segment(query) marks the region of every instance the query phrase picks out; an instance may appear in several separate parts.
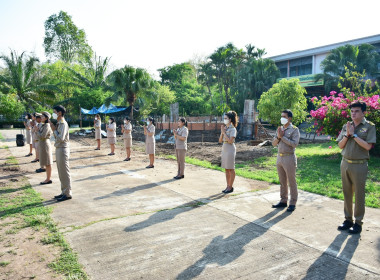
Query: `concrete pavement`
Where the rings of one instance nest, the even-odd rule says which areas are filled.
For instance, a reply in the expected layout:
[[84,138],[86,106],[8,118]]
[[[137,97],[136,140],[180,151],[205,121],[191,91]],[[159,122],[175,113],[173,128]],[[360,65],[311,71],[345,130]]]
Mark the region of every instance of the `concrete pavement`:
[[13,155],[17,157],[30,182],[36,190],[42,194],[46,204],[55,207],[52,215],[74,250],[78,252],[80,260],[91,279],[316,279],[380,279],[380,209],[367,208],[361,236],[353,236],[337,231],[336,227],[343,221],[343,202],[318,195],[300,191],[298,207],[294,213],[272,209],[270,205],[279,201],[279,186],[237,177],[234,195],[223,195],[219,192],[225,188],[225,176],[222,172],[186,165],[185,179],[177,181],[172,179],[176,174],[176,161],[156,159],[155,169],[144,169],[148,162],[146,154],[133,153],[131,162],[122,162],[124,156],[119,149],[116,156],[107,156],[108,148],[104,145],[102,151],[94,151],[94,147],[71,143],[71,164],[74,199],[57,204],[51,197],[61,192],[55,163],[53,169],[53,185],[40,186],[39,182],[44,180],[44,175],[33,173],[39,165],[29,163],[31,159],[23,157],[27,152],[26,147],[15,147],[15,131],[1,130],[2,134]]

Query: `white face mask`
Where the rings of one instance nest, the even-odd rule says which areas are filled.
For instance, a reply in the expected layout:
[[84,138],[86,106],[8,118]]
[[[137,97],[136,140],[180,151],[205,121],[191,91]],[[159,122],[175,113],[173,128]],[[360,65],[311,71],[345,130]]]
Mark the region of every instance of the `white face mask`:
[[150,125],[150,121],[146,121],[147,125]]
[[99,120],[96,118],[95,116],[95,120]]
[[224,119],[224,124],[227,125],[231,122],[227,119]]
[[113,122],[111,121],[107,122],[110,124]]
[[125,119],[124,124],[127,124],[127,121]]
[[25,115],[25,119],[28,119],[27,115],[26,117]]
[[288,119],[283,117],[281,117],[281,121],[280,119],[282,125],[284,125],[288,123]]
[[53,119],[57,119],[57,117],[58,117],[56,113],[53,113],[52,116]]

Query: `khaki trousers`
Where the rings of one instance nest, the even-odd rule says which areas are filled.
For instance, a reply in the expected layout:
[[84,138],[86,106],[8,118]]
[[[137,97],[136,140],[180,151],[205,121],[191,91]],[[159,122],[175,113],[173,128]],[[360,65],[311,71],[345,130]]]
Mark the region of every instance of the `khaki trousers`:
[[298,197],[298,191],[296,179],[296,174],[297,160],[295,154],[288,155],[282,156],[278,155],[277,160],[277,168],[280,184],[280,192],[281,200],[280,202],[284,203],[288,203],[288,183],[290,190],[290,200],[289,205],[296,205]]
[[359,164],[349,163],[342,159],[341,166],[341,171],[342,185],[344,196],[344,209],[345,219],[353,222],[353,196],[355,192],[355,207],[354,211],[355,223],[361,225],[364,223],[362,222],[365,212],[365,185],[367,177],[368,171],[368,162]]
[[178,176],[183,176],[184,174],[185,167],[185,163],[186,149],[176,149],[176,153],[178,168]]
[[62,194],[66,195],[66,196],[70,197],[72,196],[71,187],[71,181],[69,163],[69,158],[70,152],[69,148],[56,148],[56,160],[59,178],[61,183],[61,188]]

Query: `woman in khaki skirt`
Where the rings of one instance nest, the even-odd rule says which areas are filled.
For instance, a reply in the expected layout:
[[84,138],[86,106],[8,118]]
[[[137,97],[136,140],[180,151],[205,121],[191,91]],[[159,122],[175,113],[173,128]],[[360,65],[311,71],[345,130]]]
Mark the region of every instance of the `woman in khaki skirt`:
[[130,122],[130,121],[129,117],[125,117],[123,127],[122,125],[122,130],[124,142],[124,145],[126,149],[127,156],[125,160],[123,161],[130,161],[131,150],[132,142],[132,125]]
[[94,122],[95,134],[95,138],[97,142],[97,148],[94,150],[100,150],[101,142],[101,119],[99,114],[98,113],[95,117]]
[[116,134],[116,124],[115,119],[111,117],[107,126],[106,125],[107,131],[107,141],[111,148],[111,153],[107,154],[111,156],[114,155],[115,155]]
[[178,121],[178,128],[175,130],[173,130],[174,135],[175,139],[176,153],[178,167],[178,171],[177,176],[174,177],[174,179],[180,179],[184,178],[185,160],[187,148],[187,141],[188,133],[187,122],[185,118],[180,118]]
[[149,156],[150,164],[145,168],[154,168],[155,145],[155,136],[154,138],[155,132],[155,122],[153,118],[151,117],[149,117],[147,121],[147,125],[144,125],[144,135],[146,135],[146,154],[150,155]]
[[50,184],[52,183],[51,177],[53,160],[52,149],[50,141],[50,138],[53,132],[52,131],[49,122],[49,120],[51,117],[50,113],[46,112],[42,112],[41,120],[41,124],[37,132],[37,136],[39,141],[39,150],[40,166],[46,166],[46,176],[47,176],[46,180],[40,183],[41,185]]
[[32,135],[33,147],[35,150],[35,154],[36,156],[34,160],[30,162],[33,162],[31,163],[39,162],[39,158],[38,143],[37,133],[39,124],[41,121],[41,114],[37,113],[34,113],[32,117],[33,120],[32,125]]
[[233,185],[235,177],[235,161],[236,153],[235,140],[237,133],[236,129],[238,122],[238,118],[236,112],[230,111],[224,115],[224,124],[221,128],[221,132],[219,140],[220,143],[223,142],[221,160],[221,167],[225,169],[227,185],[226,189],[221,192],[225,193],[232,193],[234,189],[233,190]]
[[29,146],[29,153],[25,156],[28,157],[33,155],[33,150],[32,133],[32,115],[28,113],[25,117],[24,125],[26,130],[26,144],[30,145]]

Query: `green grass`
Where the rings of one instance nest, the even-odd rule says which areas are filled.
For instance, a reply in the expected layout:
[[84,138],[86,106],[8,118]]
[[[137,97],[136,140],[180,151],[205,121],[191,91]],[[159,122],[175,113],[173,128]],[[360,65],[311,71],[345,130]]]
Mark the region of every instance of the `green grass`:
[[[299,189],[343,200],[343,196],[340,172],[340,165],[341,159],[340,150],[335,142],[330,142],[321,144],[306,144],[298,146],[296,152],[298,160],[297,175],[297,181]],[[273,155],[268,157],[262,157],[242,163],[236,164],[235,169],[237,175],[246,178],[264,181],[279,184],[276,166],[277,149],[273,147]],[[380,208],[380,158],[373,156],[369,162],[369,172],[366,187],[366,206],[376,208]],[[221,167],[214,165],[207,161],[186,157],[186,162],[190,164],[221,171],[225,171]],[[165,158],[175,159],[175,156],[170,155]]]
[[0,263],[0,267],[4,267],[8,265],[10,262],[8,261],[1,261]]
[[[43,206],[43,200],[40,194],[36,192],[26,180],[23,181],[24,186],[14,187],[6,186],[1,188],[0,193],[0,219],[3,219],[7,217],[16,217],[21,219],[22,223],[16,227],[8,231],[7,234],[13,234],[17,232],[17,230],[28,227],[34,228],[36,230],[43,228],[48,229],[48,235],[42,239],[42,244],[53,244],[59,247],[61,252],[58,258],[49,265],[52,269],[66,276],[67,279],[88,279],[78,260],[77,254],[73,252],[69,245],[65,240],[62,233],[58,229],[55,223],[51,217],[52,208]],[[17,164],[17,160],[13,157],[10,157],[6,160]]]

